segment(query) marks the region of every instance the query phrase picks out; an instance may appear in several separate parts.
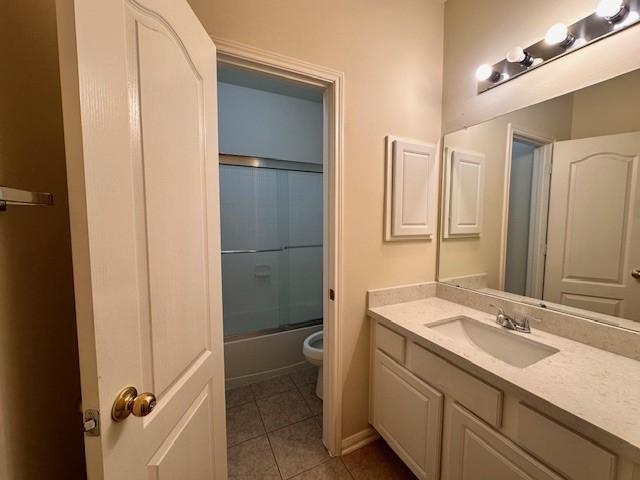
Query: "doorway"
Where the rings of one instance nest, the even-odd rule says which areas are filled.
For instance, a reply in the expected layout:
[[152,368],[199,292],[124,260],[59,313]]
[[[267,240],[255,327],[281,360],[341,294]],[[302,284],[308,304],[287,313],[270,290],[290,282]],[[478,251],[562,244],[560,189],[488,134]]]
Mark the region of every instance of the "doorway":
[[[318,100],[322,111],[321,132],[321,157],[319,162],[299,162],[300,158],[259,158],[246,152],[221,158],[221,169],[241,169],[254,175],[273,177],[274,199],[285,192],[296,192],[306,195],[313,191],[322,199],[320,221],[302,228],[302,232],[291,231],[291,211],[284,217],[288,220],[276,222],[279,230],[288,230],[288,238],[282,237],[277,252],[227,253],[229,259],[268,254],[279,256],[278,264],[254,266],[254,275],[273,275],[275,267],[282,268],[282,261],[289,266],[288,283],[300,291],[296,293],[282,288],[267,303],[279,311],[276,319],[271,313],[271,322],[268,326],[278,330],[250,328],[229,337],[226,347],[248,341],[262,342],[271,335],[282,340],[286,337],[296,337],[293,349],[299,356],[304,337],[314,330],[321,330],[324,338],[323,371],[323,402],[320,407],[322,415],[317,418],[321,425],[322,440],[330,455],[339,455],[341,448],[341,407],[342,399],[339,325],[342,299],[341,213],[342,131],[343,127],[342,108],[343,77],[341,73],[275,54],[214,38],[218,51],[218,65],[230,73],[245,75],[244,87],[255,87],[256,77],[274,93],[292,93],[299,97],[311,94]],[[296,264],[311,272],[310,268],[323,271],[321,285],[313,282],[297,281],[291,273],[292,257],[302,255],[319,257]],[[301,202],[281,202],[284,211]],[[274,344],[268,350],[279,354],[286,350]],[[305,237],[320,227],[319,238]],[[237,250],[261,250],[262,248],[241,248]],[[291,238],[299,233],[306,238]],[[291,301],[294,296],[302,301]],[[228,301],[224,306],[226,317]],[[229,386],[241,386],[241,382]]]
[[501,282],[501,289],[512,294],[541,299],[543,294],[550,183],[553,140],[510,126],[509,131],[506,164],[503,224],[503,242],[500,278]]

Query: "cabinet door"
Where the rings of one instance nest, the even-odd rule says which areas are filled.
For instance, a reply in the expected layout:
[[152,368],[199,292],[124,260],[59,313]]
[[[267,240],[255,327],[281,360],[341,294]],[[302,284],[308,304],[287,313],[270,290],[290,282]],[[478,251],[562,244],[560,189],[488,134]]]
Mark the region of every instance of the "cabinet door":
[[446,220],[445,227],[445,238],[452,236],[477,236],[481,235],[484,203],[484,178],[485,158],[484,154],[463,151],[456,148],[447,148],[448,163],[446,184],[447,192],[445,203]]
[[483,423],[457,404],[453,404],[451,411],[451,419],[447,442],[444,470],[448,471],[447,480],[561,480],[561,478],[542,464],[531,457],[509,440]]
[[441,442],[443,395],[419,380],[384,354],[376,349],[374,367],[373,408],[374,427],[420,479],[435,480],[439,478]]

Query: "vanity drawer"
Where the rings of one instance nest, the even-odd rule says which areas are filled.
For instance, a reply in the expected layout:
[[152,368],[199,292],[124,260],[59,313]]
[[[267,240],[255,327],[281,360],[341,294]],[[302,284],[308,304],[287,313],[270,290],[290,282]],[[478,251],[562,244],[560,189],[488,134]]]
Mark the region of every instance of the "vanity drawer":
[[450,395],[458,402],[488,423],[498,428],[501,427],[503,395],[501,391],[481,381],[415,343],[409,343],[407,363],[410,371],[433,387]]
[[540,460],[568,478],[574,480],[611,480],[615,479],[616,456],[599,446],[550,419],[520,403],[518,410],[518,443],[524,448]]
[[405,360],[406,341],[404,337],[394,332],[376,321],[375,328],[375,335],[376,347],[401,364],[404,364]]

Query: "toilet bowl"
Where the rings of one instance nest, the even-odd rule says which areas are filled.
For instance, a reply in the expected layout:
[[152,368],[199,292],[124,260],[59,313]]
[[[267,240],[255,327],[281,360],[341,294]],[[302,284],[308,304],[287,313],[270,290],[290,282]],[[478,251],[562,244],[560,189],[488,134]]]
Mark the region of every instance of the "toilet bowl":
[[316,394],[319,398],[323,399],[323,331],[319,331],[312,334],[306,338],[303,344],[303,354],[308,362],[319,367],[316,389]]

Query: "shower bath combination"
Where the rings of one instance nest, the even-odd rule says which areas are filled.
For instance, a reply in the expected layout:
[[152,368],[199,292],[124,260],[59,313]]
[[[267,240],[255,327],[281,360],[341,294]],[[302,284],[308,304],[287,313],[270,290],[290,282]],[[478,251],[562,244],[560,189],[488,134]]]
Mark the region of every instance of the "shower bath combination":
[[[227,388],[255,382],[277,374],[288,373],[306,366],[307,350],[302,355],[306,337],[322,335],[323,235],[323,167],[319,164],[220,154],[220,180],[223,292],[226,378]],[[323,354],[314,347],[313,363],[320,366]]]

